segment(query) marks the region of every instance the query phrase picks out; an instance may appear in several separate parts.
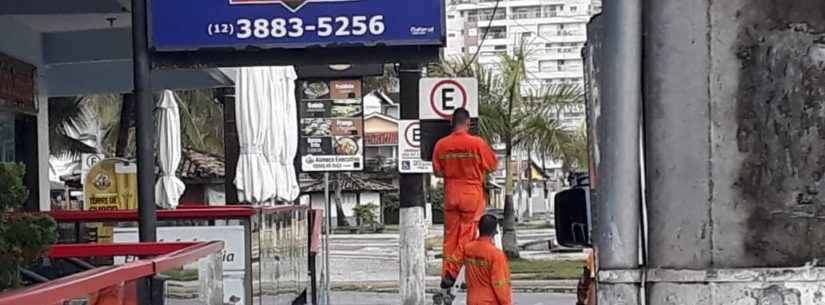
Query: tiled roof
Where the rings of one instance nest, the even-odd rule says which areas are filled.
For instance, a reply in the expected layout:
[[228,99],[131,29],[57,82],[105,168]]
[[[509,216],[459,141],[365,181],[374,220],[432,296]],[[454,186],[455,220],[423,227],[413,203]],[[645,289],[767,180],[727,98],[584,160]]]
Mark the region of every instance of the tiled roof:
[[[349,192],[372,191],[380,192],[389,191],[394,191],[398,190],[398,186],[373,179],[366,175],[357,173],[351,174],[343,174],[339,175],[342,185],[342,191]],[[302,182],[301,187],[302,192],[307,193],[315,193],[324,191],[324,184],[322,179],[310,179]],[[334,191],[335,177],[330,177],[330,192]]]

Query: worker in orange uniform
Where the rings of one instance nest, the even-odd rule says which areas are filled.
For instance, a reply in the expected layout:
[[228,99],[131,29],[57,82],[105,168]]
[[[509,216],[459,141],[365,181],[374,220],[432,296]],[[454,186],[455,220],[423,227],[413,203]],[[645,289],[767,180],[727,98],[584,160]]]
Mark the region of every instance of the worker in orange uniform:
[[467,305],[513,305],[512,296],[509,265],[506,256],[503,251],[497,248],[493,239],[497,231],[497,219],[492,215],[487,214],[482,217],[479,224],[479,231],[481,237],[465,246],[464,259],[467,284]]
[[452,303],[453,295],[451,290],[463,264],[463,246],[476,238],[477,224],[486,209],[484,185],[486,174],[496,169],[497,165],[496,155],[491,148],[482,138],[471,135],[469,131],[471,122],[469,113],[466,109],[458,108],[452,116],[453,132],[436,143],[432,157],[435,174],[445,179],[445,234],[443,244],[442,280],[441,285],[442,291],[434,296],[434,303],[448,305]]

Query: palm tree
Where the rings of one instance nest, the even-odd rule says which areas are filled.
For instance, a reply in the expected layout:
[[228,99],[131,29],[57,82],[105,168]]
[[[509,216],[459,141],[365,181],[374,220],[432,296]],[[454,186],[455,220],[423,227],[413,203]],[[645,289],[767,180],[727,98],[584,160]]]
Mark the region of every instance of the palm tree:
[[83,153],[95,153],[97,149],[76,138],[87,127],[86,114],[82,106],[83,99],[79,97],[59,97],[55,98],[49,98],[48,103],[49,146],[51,155],[62,157],[76,158]]
[[504,156],[506,181],[502,243],[505,253],[511,258],[519,258],[519,252],[515,227],[515,212],[513,200],[514,184],[512,163],[514,150],[531,151],[554,157],[561,157],[563,149],[570,139],[570,132],[563,129],[556,116],[563,107],[582,102],[581,88],[569,85],[540,86],[524,88],[528,74],[525,63],[529,55],[523,44],[511,54],[502,54],[493,69],[487,68],[470,58],[462,58],[456,61],[447,61],[430,68],[431,74],[438,76],[461,77],[476,77],[479,83],[480,115],[479,129],[482,137],[491,143],[502,143],[506,146]]

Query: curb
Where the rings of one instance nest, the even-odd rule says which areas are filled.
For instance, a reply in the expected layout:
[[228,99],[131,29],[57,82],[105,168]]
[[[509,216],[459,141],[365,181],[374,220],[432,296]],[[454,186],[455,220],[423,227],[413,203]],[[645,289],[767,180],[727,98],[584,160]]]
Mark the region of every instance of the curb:
[[[575,294],[577,289],[576,285],[570,285],[566,283],[555,283],[552,281],[513,281],[513,287],[512,291],[515,293],[548,293],[571,294]],[[333,282],[331,290],[334,291],[360,292],[387,293],[399,293],[398,283],[394,281],[390,282]],[[437,282],[432,282],[428,281],[426,289],[426,293],[434,293],[440,290]]]

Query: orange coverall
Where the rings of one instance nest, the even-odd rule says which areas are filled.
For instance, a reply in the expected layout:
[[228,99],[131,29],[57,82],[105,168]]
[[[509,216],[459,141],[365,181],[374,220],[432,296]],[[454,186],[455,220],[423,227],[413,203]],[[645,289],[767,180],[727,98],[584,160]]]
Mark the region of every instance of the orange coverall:
[[510,277],[510,272],[507,258],[503,251],[497,248],[491,238],[486,236],[466,245],[465,254],[465,268],[467,284],[467,305],[512,305],[512,297]]
[[495,154],[490,147],[482,138],[471,135],[465,131],[457,131],[438,141],[434,149],[433,158],[433,164],[436,175],[443,177],[445,181],[445,234],[443,244],[442,278],[448,275],[454,279],[458,276],[463,260],[463,246],[476,238],[478,222],[486,209],[484,188],[485,174],[496,169],[497,163]]

